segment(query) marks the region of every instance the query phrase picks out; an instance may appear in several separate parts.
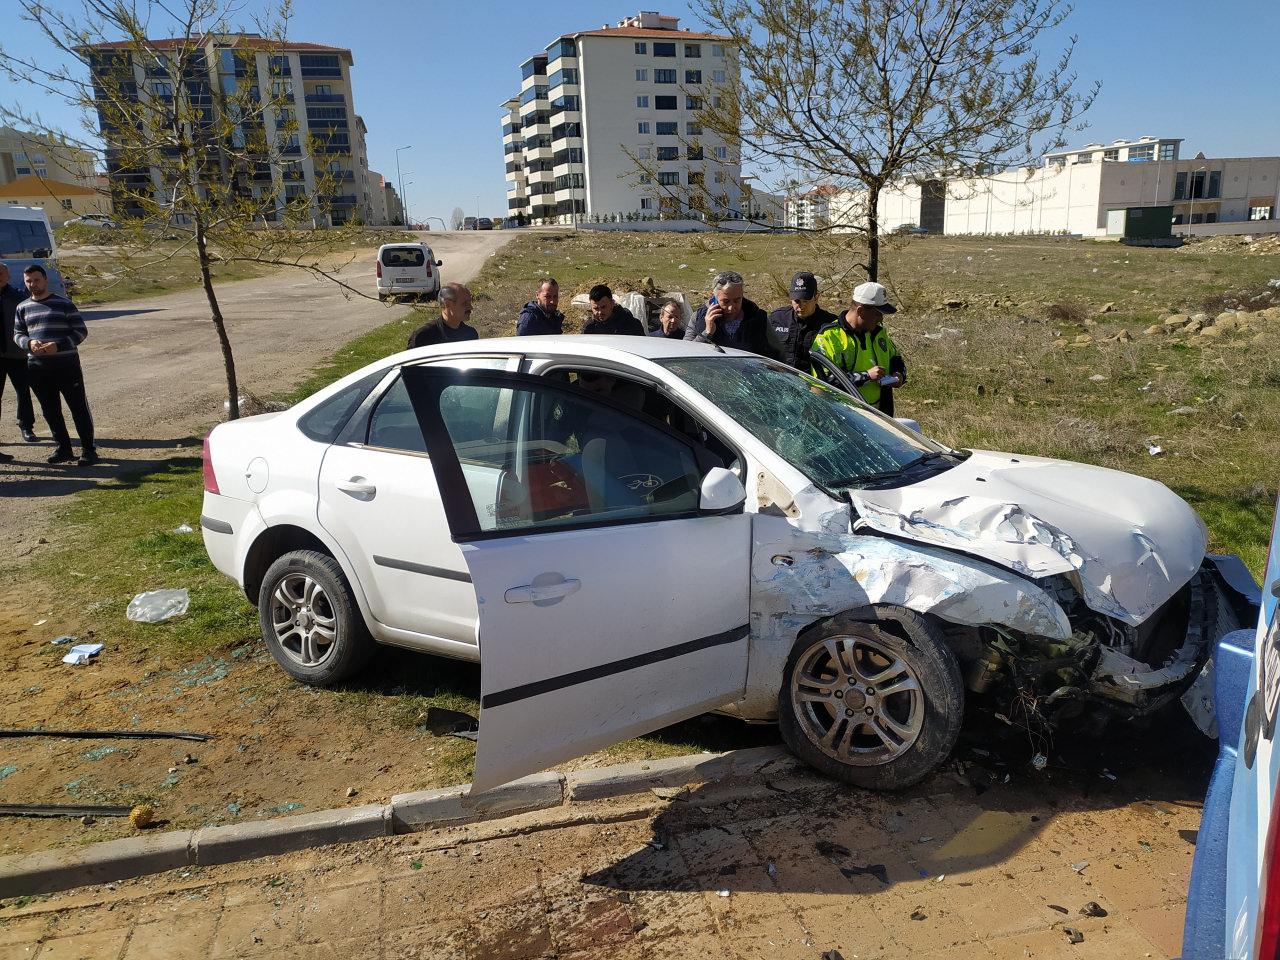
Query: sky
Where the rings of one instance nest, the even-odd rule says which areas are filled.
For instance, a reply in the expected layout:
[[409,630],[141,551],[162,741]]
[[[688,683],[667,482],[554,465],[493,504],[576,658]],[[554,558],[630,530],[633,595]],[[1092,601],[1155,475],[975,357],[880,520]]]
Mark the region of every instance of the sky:
[[[579,0],[546,0],[520,5],[489,0],[414,0],[360,10],[349,0],[296,0],[289,38],[351,48],[355,107],[367,122],[369,165],[392,181],[396,180],[396,147],[409,146],[398,153],[411,218],[448,217],[455,206],[480,217],[506,214],[501,103],[520,89],[519,64],[563,33],[610,24],[641,9]],[[1280,155],[1280,107],[1274,77],[1275,49],[1280,36],[1280,2],[1266,0],[1078,0],[1068,22],[1044,43],[1045,54],[1058,52],[1070,33],[1079,41],[1073,64],[1083,88],[1095,79],[1103,82],[1099,98],[1086,117],[1090,129],[1070,136],[1069,147],[1147,135],[1184,138],[1182,157]],[[0,103],[24,102],[54,126],[79,131],[79,120],[71,109],[31,86],[0,78]],[[8,15],[0,39],[5,47],[54,54],[37,27]],[[644,6],[682,17],[682,26],[701,27],[685,2],[647,0]],[[77,0],[45,0],[54,9],[79,10]],[[263,0],[239,0],[251,12]]]

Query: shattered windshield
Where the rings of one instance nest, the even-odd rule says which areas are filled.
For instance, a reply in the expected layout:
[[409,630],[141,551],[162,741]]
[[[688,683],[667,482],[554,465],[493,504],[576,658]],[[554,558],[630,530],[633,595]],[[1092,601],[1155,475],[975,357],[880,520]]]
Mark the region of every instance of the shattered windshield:
[[831,490],[901,477],[906,470],[948,452],[907,431],[842,392],[794,370],[754,357],[726,357],[722,358],[685,358],[658,361],[820,486]]

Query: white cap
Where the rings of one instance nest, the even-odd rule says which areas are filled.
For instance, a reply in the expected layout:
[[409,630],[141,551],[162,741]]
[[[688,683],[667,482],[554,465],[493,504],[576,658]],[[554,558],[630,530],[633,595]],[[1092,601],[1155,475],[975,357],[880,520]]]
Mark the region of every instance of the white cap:
[[886,314],[896,313],[896,308],[888,302],[887,291],[882,284],[875,282],[865,282],[856,287],[853,293],[852,300],[854,304],[870,306],[875,308]]

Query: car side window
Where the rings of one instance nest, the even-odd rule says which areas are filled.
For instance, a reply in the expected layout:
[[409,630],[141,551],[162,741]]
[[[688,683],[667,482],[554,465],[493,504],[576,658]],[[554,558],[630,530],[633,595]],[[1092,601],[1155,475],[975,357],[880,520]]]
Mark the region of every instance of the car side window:
[[[474,384],[450,384],[439,393],[439,410],[447,435],[459,459],[463,479],[476,512],[477,533],[545,529],[597,523],[652,520],[696,514],[700,497],[701,472],[692,444],[633,414],[574,391],[529,386],[505,387]],[[496,430],[505,412],[506,422],[517,429]],[[494,410],[492,419],[467,412]],[[490,427],[486,437],[481,425]]]
[[383,393],[369,418],[367,445],[392,450],[425,454],[426,446],[402,377],[397,377],[393,384]]
[[319,405],[299,419],[298,426],[302,433],[312,440],[324,443],[332,443],[348,420],[374,387],[381,381],[385,374],[385,370],[379,370],[353,383]]

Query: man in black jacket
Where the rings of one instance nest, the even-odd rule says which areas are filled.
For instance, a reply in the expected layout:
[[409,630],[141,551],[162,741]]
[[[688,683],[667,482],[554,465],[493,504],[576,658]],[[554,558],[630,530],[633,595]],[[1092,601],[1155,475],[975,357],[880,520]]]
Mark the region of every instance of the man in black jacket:
[[817,301],[817,280],[810,272],[796,272],[790,286],[791,305],[772,310],[768,318],[768,335],[769,343],[775,357],[797,369],[808,372],[812,367],[809,354],[818,332],[827,325],[838,322],[838,317],[820,307]]
[[540,282],[536,298],[523,306],[517,321],[517,336],[550,335],[558,335],[563,333],[564,316],[558,309],[559,288],[556,279],[548,278]]
[[591,319],[584,324],[582,333],[588,335],[624,335],[645,336],[645,326],[627,309],[617,304],[613,298],[611,289],[606,284],[596,284],[589,292]]
[[744,296],[744,280],[737,272],[723,271],[714,278],[711,299],[697,311],[685,334],[684,339],[747,351],[770,357],[774,356],[767,339],[768,316],[758,305]]
[[439,292],[440,317],[416,329],[408,338],[407,347],[411,349],[444,343],[475,340],[479,338],[478,331],[467,323],[472,311],[472,296],[468,288],[458,282],[451,282],[444,285]]
[[0,261],[0,395],[2,395],[6,377],[12,385],[16,401],[16,419],[23,438],[29,442],[35,442],[39,439],[34,432],[34,410],[28,380],[26,354],[14,341],[14,325],[16,306],[27,297],[26,290],[20,290],[12,285],[12,276],[8,266]]

